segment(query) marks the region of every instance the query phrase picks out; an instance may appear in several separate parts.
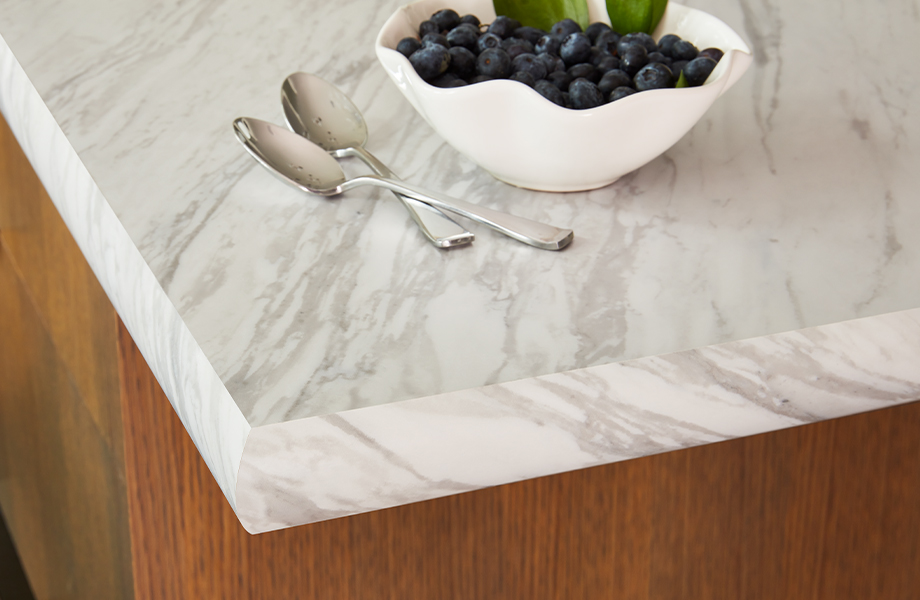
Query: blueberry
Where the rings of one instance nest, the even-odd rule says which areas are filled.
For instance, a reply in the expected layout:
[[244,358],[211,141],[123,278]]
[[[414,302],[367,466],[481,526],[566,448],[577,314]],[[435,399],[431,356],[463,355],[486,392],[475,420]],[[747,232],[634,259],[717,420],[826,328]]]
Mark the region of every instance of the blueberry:
[[546,67],[542,60],[538,59],[534,54],[525,53],[517,56],[512,59],[512,69],[513,73],[526,72],[536,80],[544,79],[547,74]]
[[449,43],[450,47],[463,47],[475,53],[477,49],[477,43],[479,36],[479,32],[477,28],[470,24],[461,24],[448,32],[446,38]]
[[534,44],[536,54],[547,53],[558,56],[562,41],[561,39],[554,36],[544,35]]
[[617,58],[610,53],[605,51],[600,51],[595,46],[592,50],[592,57],[590,60],[591,64],[598,66],[602,60],[610,57]]
[[499,48],[490,48],[483,51],[477,58],[477,72],[483,75],[487,75],[494,78],[508,78],[511,74],[511,59],[505,51]]
[[602,51],[605,51],[611,54],[616,54],[617,52],[618,44],[621,38],[619,34],[611,30],[600,33],[594,42],[595,46]]
[[496,35],[491,33],[487,33],[480,36],[477,42],[477,48],[480,53],[491,48],[501,48],[502,39]]
[[554,71],[565,71],[566,67],[565,63],[562,59],[558,57],[554,57],[556,62],[556,65]]
[[423,47],[424,46],[434,44],[441,45],[446,49],[450,47],[450,44],[446,36],[441,34],[429,33],[424,36],[421,41]]
[[[623,56],[629,47],[635,45],[642,46],[630,33],[621,37],[617,43],[616,54],[621,57]],[[646,54],[649,52],[646,50]]]
[[654,39],[649,34],[642,32],[638,32],[634,34],[636,37],[646,48],[649,53],[658,51],[659,49],[657,44]]
[[619,59],[613,56],[607,55],[602,58],[597,62],[596,67],[598,71],[602,75],[612,70],[619,69],[620,63]]
[[702,85],[706,80],[716,66],[717,62],[708,57],[697,57],[687,63],[683,70],[684,75],[689,86],[693,87]]
[[562,38],[564,38],[573,33],[581,33],[582,29],[580,25],[572,19],[566,18],[554,24],[551,29],[550,33],[555,36]]
[[668,56],[672,56],[672,51],[674,43],[681,40],[681,38],[673,34],[666,34],[659,39],[658,43],[659,51]]
[[479,83],[486,81],[494,80],[496,78],[486,75],[479,74],[469,79],[469,84]]
[[430,19],[432,21],[438,26],[440,31],[450,30],[460,24],[460,17],[458,13],[451,9],[443,9],[433,14]]
[[450,58],[449,71],[462,78],[469,78],[476,74],[476,55],[465,47],[459,46],[449,49]]
[[691,43],[685,40],[680,40],[675,42],[671,50],[671,57],[675,60],[685,60],[689,61],[695,59],[698,53],[698,49]]
[[461,24],[466,23],[470,24],[474,26],[478,29],[481,23],[478,17],[472,14],[468,14],[463,16],[460,20]]
[[591,24],[584,32],[591,41],[591,43],[596,45],[596,40],[599,34],[608,31],[612,31],[610,27],[606,24],[601,22],[596,22]]
[[682,60],[680,61],[674,61],[670,67],[671,70],[675,77],[675,83],[680,75],[682,71],[688,63],[689,61]]
[[574,80],[570,85],[568,91],[573,109],[581,110],[593,108],[604,104],[604,99],[603,95],[595,84],[583,78],[579,78]]
[[587,63],[580,63],[569,68],[567,72],[571,76],[573,80],[580,78],[584,78],[596,84],[601,79],[601,74],[594,65]]
[[556,71],[549,74],[546,79],[561,91],[567,91],[572,80],[572,78],[566,71]]
[[582,33],[575,32],[569,35],[564,39],[560,49],[560,56],[565,62],[568,67],[577,64],[588,61],[591,56],[591,44],[589,39]]
[[421,48],[421,43],[415,37],[405,37],[397,44],[396,50],[408,58],[413,53]]
[[592,46],[591,49],[591,54],[589,58],[586,62],[590,62],[593,66],[596,62],[604,53],[596,47]]
[[419,27],[419,33],[420,37],[424,37],[426,35],[430,33],[440,33],[439,27],[433,21],[427,20],[421,23]]
[[532,50],[532,46],[526,46],[523,44],[511,44],[506,50],[509,56],[512,60],[518,56],[525,54],[533,54]]
[[543,97],[556,104],[563,107],[565,106],[565,101],[562,92],[554,85],[548,81],[544,80],[536,81],[535,90],[543,96]]
[[520,45],[529,46],[531,50],[530,54],[531,53],[535,53],[533,50],[533,45],[521,38],[513,37],[504,38],[501,43],[501,48],[506,50],[513,45]]
[[624,72],[622,70],[614,69],[604,74],[598,84],[598,88],[603,94],[607,95],[615,89],[619,87],[632,87],[632,79]]
[[725,54],[721,49],[715,48],[707,48],[699,52],[698,57],[707,57],[713,59],[717,64]]
[[495,20],[488,26],[488,33],[492,33],[504,39],[513,35],[515,30],[521,26],[520,22],[507,16],[497,16]]
[[515,30],[513,35],[518,38],[526,40],[533,45],[534,45],[547,33],[543,30],[528,26],[520,27]]
[[435,44],[424,46],[409,57],[410,62],[413,66],[420,77],[427,81],[434,79],[445,72],[449,65],[450,59],[450,55],[446,47]]
[[572,104],[571,95],[567,92],[562,92],[562,94],[564,102],[564,106],[569,109],[573,109],[574,108]]
[[522,54],[534,54],[534,50],[533,45],[526,41],[521,39],[512,37],[503,40],[502,47],[509,55],[513,59]]
[[615,89],[610,93],[609,98],[609,102],[613,102],[620,99],[633,94],[637,91],[630,87],[623,87],[619,87]]
[[468,82],[460,78],[456,78],[443,87],[449,88],[462,87],[468,85]]
[[537,79],[532,76],[529,72],[525,71],[519,71],[513,73],[508,79],[516,81],[526,84],[530,87],[534,87],[536,83]]
[[[552,72],[557,70],[557,58],[547,53],[537,54],[537,59],[541,61],[544,64],[547,75]],[[563,65],[564,68],[564,62]]]
[[635,87],[637,91],[645,91],[655,89],[662,89],[674,87],[675,80],[672,73],[668,67],[660,63],[650,63],[644,67],[635,75],[634,80]]
[[449,84],[458,79],[458,77],[450,72],[446,72],[430,81],[429,83],[437,87],[444,88],[449,87]]
[[669,66],[673,63],[672,59],[660,52],[653,52],[648,54],[648,59],[649,63],[660,63]]
[[643,67],[648,63],[648,54],[644,46],[637,44],[631,44],[626,47],[624,52],[620,52],[620,68],[629,75],[634,76]]
[[647,53],[655,52],[659,50],[658,46],[651,36],[643,32],[635,32],[624,35],[620,39],[618,45],[618,52],[621,56],[627,46],[635,44],[641,45],[646,49]]

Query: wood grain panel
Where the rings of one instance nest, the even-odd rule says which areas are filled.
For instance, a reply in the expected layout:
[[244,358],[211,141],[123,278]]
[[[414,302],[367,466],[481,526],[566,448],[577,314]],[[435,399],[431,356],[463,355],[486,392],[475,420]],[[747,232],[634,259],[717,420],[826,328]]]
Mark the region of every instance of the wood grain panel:
[[188,597],[204,598],[401,599],[686,599],[910,599],[920,595],[920,402],[813,425],[554,476],[251,537],[243,531],[123,327],[120,334],[132,534],[137,599]]
[[5,249],[0,245],[0,423],[0,505],[37,599],[124,599],[133,597],[126,489],[118,467],[119,458],[113,454],[74,385],[72,375],[60,357],[24,287],[17,278]]
[[61,359],[69,370],[81,397],[112,451],[119,456],[118,464],[121,469],[123,446],[117,363],[117,317],[105,294],[5,121],[0,116],[0,238],[17,273],[35,304]]

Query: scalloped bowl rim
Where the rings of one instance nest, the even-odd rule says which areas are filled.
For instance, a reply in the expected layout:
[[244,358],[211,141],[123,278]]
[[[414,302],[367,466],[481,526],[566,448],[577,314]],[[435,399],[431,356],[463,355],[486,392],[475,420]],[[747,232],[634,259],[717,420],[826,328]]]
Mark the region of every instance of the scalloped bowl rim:
[[[667,150],[689,130],[718,97],[733,85],[752,62],[750,47],[728,25],[708,13],[671,2],[654,35],[656,39],[668,32],[684,31],[683,39],[700,39],[701,35],[686,35],[688,23],[698,26],[701,21],[710,25],[706,32],[725,51],[725,55],[703,86],[693,88],[650,90],[591,109],[573,110],[555,105],[528,86],[509,80],[494,80],[457,88],[438,88],[422,80],[406,57],[394,49],[409,23],[419,23],[419,15],[450,6],[459,12],[475,5],[484,23],[495,15],[491,0],[418,0],[398,8],[386,21],[375,41],[376,53],[387,74],[422,117],[453,147],[501,180],[516,186],[547,191],[577,191],[601,187],[640,167]],[[599,130],[618,130],[640,115],[674,103],[676,95],[682,105],[691,107],[676,128],[656,138],[657,144],[647,144],[648,149],[616,162],[612,159],[595,169],[581,170],[576,157],[567,164],[564,158],[584,156],[589,152],[574,133],[569,140],[556,136],[555,144],[562,159],[555,173],[547,172],[550,165],[537,159],[532,169],[527,163],[525,148],[520,161],[499,155],[494,143],[480,143],[472,139],[468,131],[488,129],[483,123],[489,116],[468,107],[478,105],[501,106],[500,116],[494,121],[498,131],[510,129],[521,135],[523,125],[515,126],[520,119],[543,123],[558,123],[557,128],[581,132],[580,137]],[[595,0],[589,0],[592,22],[602,20],[609,23],[605,13],[598,19],[597,12],[602,4]],[[470,116],[464,124],[454,125],[446,114]]]

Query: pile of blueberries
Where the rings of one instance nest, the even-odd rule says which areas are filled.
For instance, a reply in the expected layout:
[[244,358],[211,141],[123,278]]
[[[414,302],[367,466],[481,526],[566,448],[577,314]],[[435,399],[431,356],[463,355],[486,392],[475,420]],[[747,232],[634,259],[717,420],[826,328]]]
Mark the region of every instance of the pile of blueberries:
[[603,23],[593,23],[585,30],[569,18],[555,24],[549,32],[520,24],[517,20],[499,15],[491,24],[485,25],[474,15],[461,16],[453,9],[443,9],[435,13],[419,26],[419,37],[406,37],[399,42],[396,49],[409,59],[419,76],[430,84],[445,88],[458,87],[493,79],[510,79],[529,85],[544,97],[558,105],[573,109],[588,109],[646,90],[675,87],[682,72],[688,86],[702,85],[724,53],[716,48],[698,49],[691,43],[671,34],[665,35],[657,42],[646,33],[630,33],[622,36]]

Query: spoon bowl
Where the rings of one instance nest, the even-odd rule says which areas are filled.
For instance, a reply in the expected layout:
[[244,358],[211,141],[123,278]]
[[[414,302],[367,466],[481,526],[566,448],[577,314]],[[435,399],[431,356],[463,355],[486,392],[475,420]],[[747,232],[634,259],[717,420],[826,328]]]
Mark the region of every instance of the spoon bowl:
[[[329,82],[309,73],[298,72],[287,77],[282,85],[281,98],[286,120],[293,131],[315,143],[337,158],[356,157],[363,161],[378,175],[396,180],[396,175],[380,161],[364,148],[368,135],[367,127],[362,115],[351,99]],[[438,247],[447,248],[468,244],[476,237],[452,220],[439,210],[409,197],[394,192],[402,202],[425,236]]]
[[362,114],[346,95],[320,78],[306,73],[295,73],[286,78],[282,86],[282,104],[287,122],[294,132],[314,142],[328,152],[333,152],[351,147],[364,147],[368,138],[368,130]]
[[238,139],[254,158],[281,180],[311,194],[326,196],[333,196],[342,193],[346,177],[338,162],[319,146],[301,137],[271,123],[257,119],[242,117],[234,121],[233,126]]

